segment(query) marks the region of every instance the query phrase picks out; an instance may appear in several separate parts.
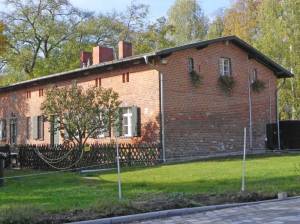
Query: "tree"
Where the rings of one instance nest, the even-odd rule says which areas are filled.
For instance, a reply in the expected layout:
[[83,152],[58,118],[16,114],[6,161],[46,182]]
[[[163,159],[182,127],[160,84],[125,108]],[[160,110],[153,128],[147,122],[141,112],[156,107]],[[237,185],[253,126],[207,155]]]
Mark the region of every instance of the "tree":
[[6,33],[10,48],[7,55],[7,62],[9,66],[20,73],[23,72],[30,77],[34,77],[35,68],[38,61],[51,58],[52,54],[55,50],[59,50],[61,45],[73,37],[80,23],[90,15],[73,7],[68,0],[28,0],[24,1],[14,0],[6,0],[7,7],[11,9],[9,12],[2,12],[2,18],[7,27]]
[[90,137],[100,134],[104,132],[111,131],[111,127],[118,121],[118,114],[120,102],[118,99],[118,94],[111,89],[107,89],[96,87],[85,89],[75,82],[71,86],[59,87],[54,86],[46,92],[46,97],[41,106],[43,113],[47,120],[58,123],[53,130],[56,131],[66,132],[69,140],[78,146],[82,149],[85,144]]
[[124,26],[124,28],[121,34],[120,35],[120,39],[124,40],[131,41],[134,39],[136,33],[139,33],[144,31],[145,27],[147,27],[147,18],[149,11],[149,6],[144,4],[138,4],[133,0],[132,0],[130,4],[124,13],[120,13],[120,19],[122,22]]
[[258,32],[257,28],[258,18],[258,8],[262,1],[260,0],[237,0],[229,9],[225,11],[224,24],[224,30],[223,35],[235,35],[248,42],[251,44]]
[[259,32],[253,44],[264,53],[280,64],[289,69],[295,74],[295,78],[288,79],[280,91],[280,115],[282,119],[300,119],[300,81],[299,77],[300,69],[299,63],[297,63],[300,59],[300,13],[299,15],[300,6],[299,2],[291,0],[282,1],[272,0],[266,0],[261,3],[259,10],[259,14],[257,28]]
[[156,50],[175,46],[175,44],[173,41],[169,40],[168,35],[169,35],[173,32],[173,28],[172,26],[167,24],[166,18],[162,17],[157,19],[154,23],[148,26],[146,31],[138,34],[133,42],[135,50],[135,53],[139,54],[144,53],[150,52]]
[[211,39],[221,37],[223,36],[224,28],[224,11],[225,10],[221,9],[216,16],[213,22],[209,25],[209,29],[207,35],[207,39]]
[[5,35],[4,34],[4,23],[0,21],[0,58],[3,55],[6,50],[7,44],[7,39]]
[[171,36],[171,40],[175,41],[177,45],[178,44],[182,44],[196,40],[200,40],[205,38],[208,28],[208,20],[205,16],[200,6],[196,0],[176,0],[174,5],[169,9],[168,14],[168,24],[174,27],[174,31]]

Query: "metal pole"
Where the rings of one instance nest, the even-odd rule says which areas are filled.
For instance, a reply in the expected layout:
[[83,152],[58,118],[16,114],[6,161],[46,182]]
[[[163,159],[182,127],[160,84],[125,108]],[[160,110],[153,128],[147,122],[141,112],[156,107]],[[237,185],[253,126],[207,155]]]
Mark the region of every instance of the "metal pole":
[[251,83],[250,76],[249,74],[248,81],[248,96],[249,100],[248,98],[249,104],[249,145],[250,147],[248,148],[252,149],[253,145],[252,127],[252,106],[251,89]]
[[246,164],[246,128],[244,128],[244,143],[243,156],[242,171],[242,186],[241,191],[244,192],[245,190],[245,180]]
[[123,199],[122,198],[122,194],[121,183],[120,166],[119,155],[119,151],[118,140],[117,142],[118,137],[116,137],[116,143],[117,159],[117,164],[118,180],[118,192],[119,200]]
[[5,164],[4,159],[3,157],[0,157],[0,187],[4,185],[4,178],[3,180],[4,176],[4,162]]
[[161,106],[160,104],[161,110],[161,120],[162,142],[162,156],[163,162],[166,162],[165,144],[165,127],[164,110],[164,101],[163,86],[163,75],[164,74],[160,73],[160,95],[160,100]]

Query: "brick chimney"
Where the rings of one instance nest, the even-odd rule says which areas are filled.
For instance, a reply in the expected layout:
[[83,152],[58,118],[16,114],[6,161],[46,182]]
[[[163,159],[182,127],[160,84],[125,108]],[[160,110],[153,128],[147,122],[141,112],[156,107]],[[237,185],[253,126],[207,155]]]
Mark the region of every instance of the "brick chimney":
[[92,64],[92,54],[91,52],[81,51],[80,54],[80,67],[82,68],[87,67]]
[[111,48],[99,46],[95,46],[97,47],[93,47],[93,65],[102,63],[103,62],[112,61],[114,58],[113,53],[113,49]]
[[119,60],[120,59],[132,56],[132,44],[129,42],[124,41],[120,41],[118,45],[119,56]]

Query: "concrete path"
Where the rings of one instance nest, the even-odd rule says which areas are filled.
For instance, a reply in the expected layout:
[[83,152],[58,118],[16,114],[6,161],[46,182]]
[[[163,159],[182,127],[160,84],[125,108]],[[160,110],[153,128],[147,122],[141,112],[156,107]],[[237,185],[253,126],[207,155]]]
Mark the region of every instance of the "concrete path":
[[264,224],[296,224],[300,223],[300,198],[297,198],[288,200],[271,202],[266,202],[258,204],[248,205],[239,207],[227,208],[218,210],[203,212],[187,215],[169,217],[169,218],[156,219],[139,222],[134,222],[134,224],[153,224],[157,223],[164,224],[210,224],[212,223],[217,224],[257,224],[255,223]]

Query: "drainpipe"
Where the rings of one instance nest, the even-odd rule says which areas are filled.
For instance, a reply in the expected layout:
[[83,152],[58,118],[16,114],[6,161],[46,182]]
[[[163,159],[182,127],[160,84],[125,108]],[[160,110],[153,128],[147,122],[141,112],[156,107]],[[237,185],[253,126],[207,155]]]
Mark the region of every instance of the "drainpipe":
[[[166,161],[165,142],[165,127],[164,110],[164,103],[163,98],[164,100],[163,89],[163,72],[162,74],[159,70],[159,89],[160,95],[159,93],[160,101],[160,107],[161,127],[161,135],[162,153],[162,159],[165,164]],[[150,66],[153,67],[149,62],[149,60],[148,56],[144,56],[145,63]]]
[[277,89],[276,87],[276,102],[277,118],[277,134],[278,146],[278,150],[281,150],[281,146],[280,133],[280,121],[279,114],[280,116],[279,111],[279,91],[285,83],[286,80],[284,79],[283,83],[281,83]]

